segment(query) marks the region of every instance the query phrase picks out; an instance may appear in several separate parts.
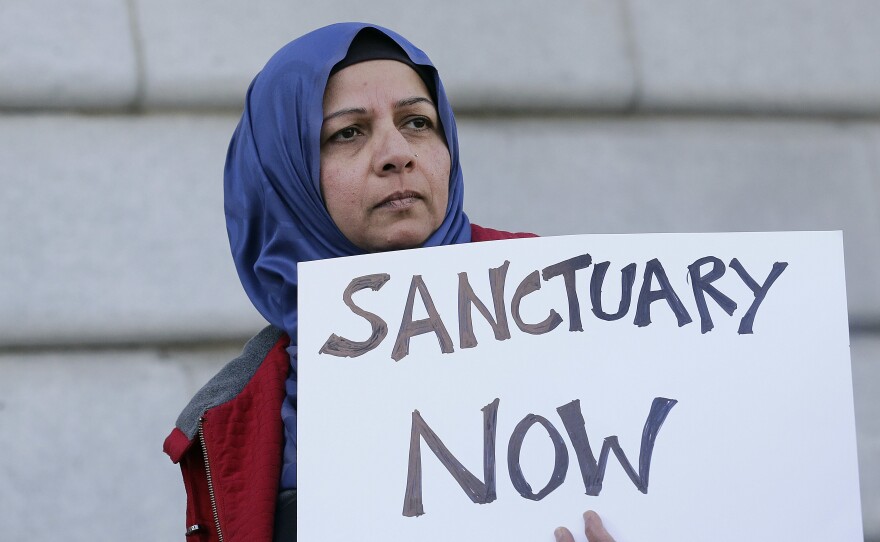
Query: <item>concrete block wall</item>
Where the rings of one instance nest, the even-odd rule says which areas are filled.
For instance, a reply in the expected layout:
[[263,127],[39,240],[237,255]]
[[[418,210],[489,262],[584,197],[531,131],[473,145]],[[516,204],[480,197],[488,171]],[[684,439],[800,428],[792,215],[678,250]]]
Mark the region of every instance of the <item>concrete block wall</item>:
[[184,500],[178,472],[161,452],[161,442],[188,397],[263,324],[240,289],[229,257],[223,222],[221,176],[226,147],[250,79],[278,47],[312,28],[340,20],[367,20],[398,30],[426,50],[438,65],[458,114],[467,191],[466,208],[475,223],[546,234],[666,231],[842,229],[845,237],[856,408],[866,540],[880,540],[880,402],[874,397],[880,380],[880,235],[880,33],[873,30],[880,6],[871,0],[690,1],[562,0],[552,3],[484,1],[280,2],[132,0],[10,0],[0,3],[0,438],[0,540],[101,539],[164,540],[182,537]]

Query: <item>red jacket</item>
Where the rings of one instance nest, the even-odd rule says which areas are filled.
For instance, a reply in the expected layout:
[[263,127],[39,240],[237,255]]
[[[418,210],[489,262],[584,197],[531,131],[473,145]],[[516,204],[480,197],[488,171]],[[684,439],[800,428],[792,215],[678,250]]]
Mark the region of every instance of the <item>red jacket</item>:
[[[164,443],[164,450],[174,463],[180,463],[187,496],[186,525],[187,540],[203,542],[272,542],[275,509],[282,461],[283,433],[281,409],[289,367],[288,353],[289,337],[279,329],[269,326],[249,341],[240,356],[231,362],[200,390],[180,416],[175,427]],[[472,225],[472,242],[530,237],[535,234],[506,232]]]

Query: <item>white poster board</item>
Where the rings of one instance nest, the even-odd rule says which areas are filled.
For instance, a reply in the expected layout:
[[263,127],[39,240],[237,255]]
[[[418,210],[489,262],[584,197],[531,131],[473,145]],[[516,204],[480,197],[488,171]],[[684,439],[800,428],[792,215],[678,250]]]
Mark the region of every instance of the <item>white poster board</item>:
[[[583,540],[582,511],[596,509],[619,542],[784,540],[857,542],[862,539],[841,232],[594,235],[515,240],[387,253],[301,264],[299,268],[298,535],[304,540],[553,541],[553,528],[564,524]],[[633,468],[626,472],[610,438]],[[495,325],[484,316],[474,298],[481,301]],[[451,457],[449,471],[438,457]]]

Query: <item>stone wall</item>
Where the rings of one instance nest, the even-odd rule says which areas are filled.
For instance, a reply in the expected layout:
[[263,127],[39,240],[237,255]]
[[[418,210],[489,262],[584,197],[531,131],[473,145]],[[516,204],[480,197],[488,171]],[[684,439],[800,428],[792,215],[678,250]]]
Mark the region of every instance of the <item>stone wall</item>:
[[880,316],[880,92],[880,3],[869,0],[687,1],[618,0],[379,2],[100,0],[6,0],[0,4],[0,425],[0,540],[170,540],[182,536],[184,499],[178,471],[161,452],[161,443],[188,397],[264,323],[244,296],[229,258],[222,212],[222,166],[248,82],[278,47],[312,28],[340,20],[367,20],[398,30],[430,53],[440,70],[458,114],[469,216],[477,223],[544,234],[675,231],[723,231],[843,229],[845,238],[855,394],[866,539],[880,540]]

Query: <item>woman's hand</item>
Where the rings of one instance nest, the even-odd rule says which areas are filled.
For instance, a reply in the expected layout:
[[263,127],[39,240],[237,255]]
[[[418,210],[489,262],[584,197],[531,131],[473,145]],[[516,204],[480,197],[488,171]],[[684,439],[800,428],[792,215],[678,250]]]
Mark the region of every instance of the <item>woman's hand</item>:
[[[596,512],[589,510],[583,514],[585,525],[585,532],[588,542],[615,542],[611,536],[605,529],[600,518]],[[557,542],[576,542],[570,531],[564,527],[560,527],[555,530],[554,534]]]

